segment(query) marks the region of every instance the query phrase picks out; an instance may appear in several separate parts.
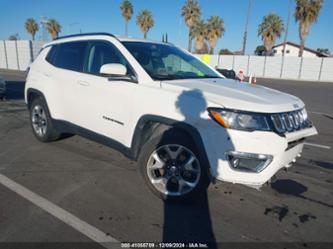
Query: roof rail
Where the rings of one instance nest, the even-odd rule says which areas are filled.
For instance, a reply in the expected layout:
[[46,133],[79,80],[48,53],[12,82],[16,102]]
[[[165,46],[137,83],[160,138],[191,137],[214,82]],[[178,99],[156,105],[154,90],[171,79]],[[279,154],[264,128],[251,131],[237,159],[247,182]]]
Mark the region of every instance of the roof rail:
[[117,37],[112,34],[103,32],[96,32],[94,33],[83,33],[70,35],[58,37],[55,39],[53,40],[57,40],[67,38],[77,37],[91,35],[105,35],[110,36],[115,38]]

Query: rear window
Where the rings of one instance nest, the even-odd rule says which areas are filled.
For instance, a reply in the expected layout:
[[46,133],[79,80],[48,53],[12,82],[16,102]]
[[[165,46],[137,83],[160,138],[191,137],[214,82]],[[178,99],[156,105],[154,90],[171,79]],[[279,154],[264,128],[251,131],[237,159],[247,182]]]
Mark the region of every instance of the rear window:
[[48,55],[49,59],[54,66],[65,69],[81,72],[83,71],[83,67],[84,61],[85,51],[87,44],[87,42],[71,42],[69,43],[65,43],[57,45],[52,47]]
[[57,45],[53,45],[48,53],[46,57],[46,61],[47,61],[52,64],[55,64],[53,63],[56,53],[56,51]]

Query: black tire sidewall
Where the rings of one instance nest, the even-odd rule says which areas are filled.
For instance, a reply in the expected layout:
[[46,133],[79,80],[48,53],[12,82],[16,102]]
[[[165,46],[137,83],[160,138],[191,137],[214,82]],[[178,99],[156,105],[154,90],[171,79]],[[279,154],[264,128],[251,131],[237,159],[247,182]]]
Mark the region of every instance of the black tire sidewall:
[[[149,187],[155,195],[162,199],[167,201],[171,201],[190,200],[199,196],[207,190],[209,183],[209,179],[207,173],[207,165],[204,165],[203,161],[200,157],[198,150],[190,137],[178,130],[171,129],[166,131],[159,135],[153,136],[142,146],[140,154],[138,159],[139,169],[142,176]],[[155,188],[148,177],[147,172],[147,163],[152,153],[158,148],[167,144],[176,144],[181,145],[192,151],[199,161],[201,172],[199,181],[196,187],[190,192],[180,196],[169,196],[162,193]]]
[[[50,142],[58,139],[59,135],[56,131],[53,126],[51,117],[46,103],[43,98],[39,97],[35,99],[34,99],[31,104],[30,107],[30,124],[33,131],[33,133],[38,140],[42,142]],[[47,123],[47,127],[46,132],[44,136],[39,136],[36,132],[33,126],[32,121],[32,112],[33,108],[37,105],[40,105],[43,109],[46,115]]]

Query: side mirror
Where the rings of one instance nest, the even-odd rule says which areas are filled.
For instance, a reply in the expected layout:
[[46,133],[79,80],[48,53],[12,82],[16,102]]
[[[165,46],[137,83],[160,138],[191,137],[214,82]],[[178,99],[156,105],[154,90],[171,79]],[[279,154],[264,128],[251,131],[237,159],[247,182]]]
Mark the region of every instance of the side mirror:
[[120,77],[121,76],[126,76],[127,70],[125,66],[121,64],[117,63],[112,63],[108,64],[104,64],[100,69],[100,74],[103,75]]
[[127,75],[127,69],[124,65],[117,63],[111,63],[109,64],[104,64],[100,69],[100,74],[102,75],[107,76],[110,81],[127,81],[135,83],[137,83],[137,81],[136,77],[129,75]]

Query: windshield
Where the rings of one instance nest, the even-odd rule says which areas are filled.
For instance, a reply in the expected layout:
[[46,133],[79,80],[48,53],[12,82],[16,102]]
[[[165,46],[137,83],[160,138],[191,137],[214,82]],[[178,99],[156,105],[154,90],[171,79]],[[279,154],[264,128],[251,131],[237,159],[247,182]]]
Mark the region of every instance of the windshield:
[[145,42],[122,42],[123,44],[136,59],[150,76],[155,80],[164,80],[185,79],[208,78],[223,78],[198,59],[184,52],[180,49],[172,45],[166,44],[161,44]]

